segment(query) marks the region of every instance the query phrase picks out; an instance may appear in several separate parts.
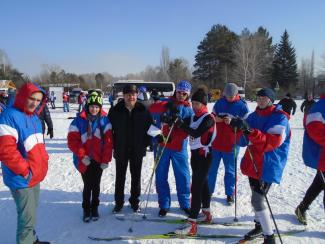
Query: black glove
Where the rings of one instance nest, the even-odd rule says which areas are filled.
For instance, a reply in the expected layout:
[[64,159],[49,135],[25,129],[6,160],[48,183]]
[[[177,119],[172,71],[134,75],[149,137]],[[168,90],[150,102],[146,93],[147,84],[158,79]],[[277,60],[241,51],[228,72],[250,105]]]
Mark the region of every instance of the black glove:
[[179,128],[180,128],[184,125],[184,121],[182,120],[183,119],[177,116],[175,120],[174,119],[175,123],[175,126]]
[[160,118],[161,120],[161,122],[169,124],[171,120],[170,116],[169,116],[165,113],[163,114],[162,114]]
[[50,135],[50,139],[52,139],[54,136],[53,132],[53,128],[48,128],[47,135]]
[[164,135],[160,134],[154,137],[157,141],[159,143],[166,143],[171,141],[171,137],[168,138],[168,142],[167,139]]
[[166,105],[167,110],[169,110],[169,112],[173,115],[178,113],[178,109],[176,104],[174,104],[174,102],[170,100]]
[[241,130],[243,133],[247,135],[251,133],[251,130],[247,122],[244,120],[240,118],[233,118],[230,122],[230,126],[235,129],[235,128]]

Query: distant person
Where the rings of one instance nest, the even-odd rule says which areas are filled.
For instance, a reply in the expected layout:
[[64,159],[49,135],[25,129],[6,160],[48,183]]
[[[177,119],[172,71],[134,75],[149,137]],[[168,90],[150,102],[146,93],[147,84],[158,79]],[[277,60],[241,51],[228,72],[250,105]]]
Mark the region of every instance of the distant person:
[[64,92],[63,95],[63,112],[69,112],[69,96],[67,92]]
[[8,96],[5,92],[1,92],[0,95],[0,113],[1,113],[5,110],[7,106],[6,104],[7,102]]
[[7,105],[6,103],[7,107],[9,107],[13,106],[13,105],[15,101],[16,91],[16,90],[11,88],[9,89],[8,90],[8,94]]
[[100,184],[103,170],[107,168],[112,156],[112,138],[111,125],[104,111],[102,109],[103,101],[102,96],[95,91],[94,91],[89,94],[85,110],[81,111],[72,122],[69,128],[68,139],[68,147],[73,153],[73,160],[76,167],[81,174],[84,185],[82,206],[83,210],[83,220],[86,224],[92,219],[93,221],[97,221],[99,217],[98,211],[100,190]]
[[291,94],[289,93],[287,93],[285,98],[281,99],[278,104],[282,106],[282,110],[289,114],[289,115],[293,115],[295,114],[297,105],[296,105],[295,101],[291,98]]
[[54,135],[53,128],[53,124],[50,113],[49,109],[46,103],[43,108],[40,112],[39,115],[39,119],[41,120],[42,126],[42,131],[44,135],[45,133],[45,123],[47,127],[47,135],[51,136],[50,137],[50,139],[52,139]]
[[116,168],[115,188],[115,192],[114,196],[115,200],[115,206],[112,213],[117,213],[121,211],[124,205],[124,195],[126,175],[128,164],[130,164],[131,182],[131,192],[129,202],[134,212],[138,212],[141,192],[141,174],[143,157],[146,155],[146,148],[150,145],[151,137],[146,134],[152,122],[152,118],[149,112],[144,105],[137,101],[138,91],[137,87],[132,84],[127,84],[123,89],[123,99],[110,109],[108,117],[112,125],[113,140],[115,164]]
[[306,118],[306,117],[313,104],[315,103],[315,99],[314,101],[313,96],[312,94],[308,94],[307,99],[305,99],[301,105],[300,109],[302,109],[300,110],[304,113],[303,124],[305,128]]
[[36,224],[37,208],[39,202],[40,186],[40,182],[43,181],[47,173],[49,157],[45,147],[43,137],[41,136],[42,130],[41,123],[36,113],[36,109],[39,105],[44,103],[45,92],[36,85],[32,83],[28,82],[21,87],[18,92],[13,106],[6,109],[0,116],[0,160],[2,164],[3,179],[4,183],[10,190],[15,203],[18,217],[17,222],[16,243],[21,244],[49,244],[49,242],[39,241],[35,231]]
[[78,112],[80,112],[84,109],[87,102],[87,97],[85,93],[86,92],[80,92],[79,96],[78,97],[78,102],[79,106],[78,108]]
[[152,103],[151,96],[150,98],[150,93],[148,92],[146,87],[144,86],[140,86],[138,90],[139,90],[138,96],[137,100],[141,103],[148,109]]
[[51,108],[54,109],[56,108],[55,103],[56,97],[54,91],[51,91],[49,98],[50,102]]
[[306,121],[303,144],[303,149],[302,154],[304,162],[307,166],[317,170],[315,177],[312,183],[307,190],[305,196],[296,209],[295,213],[298,219],[302,224],[307,225],[307,220],[306,213],[311,204],[322,191],[324,192],[323,199],[323,205],[325,209],[325,91],[321,95],[320,100],[313,105],[310,109],[306,117]]

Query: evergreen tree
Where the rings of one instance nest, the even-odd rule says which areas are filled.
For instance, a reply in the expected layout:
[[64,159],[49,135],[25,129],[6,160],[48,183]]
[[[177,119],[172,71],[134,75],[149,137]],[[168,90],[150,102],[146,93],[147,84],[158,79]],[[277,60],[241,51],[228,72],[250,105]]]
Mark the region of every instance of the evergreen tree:
[[298,81],[298,74],[297,69],[295,49],[294,48],[289,40],[289,36],[286,30],[282,36],[280,43],[277,45],[273,62],[272,73],[272,86],[275,87],[277,81],[280,87],[280,88],[287,89],[296,85]]
[[234,56],[232,50],[234,44],[238,38],[236,34],[223,25],[214,25],[211,29],[206,35],[203,41],[201,41],[198,47],[198,51],[195,57],[195,65],[194,63],[195,70],[193,73],[194,79],[204,82],[207,85],[211,87],[223,87],[224,83],[232,80],[232,71],[234,67]]

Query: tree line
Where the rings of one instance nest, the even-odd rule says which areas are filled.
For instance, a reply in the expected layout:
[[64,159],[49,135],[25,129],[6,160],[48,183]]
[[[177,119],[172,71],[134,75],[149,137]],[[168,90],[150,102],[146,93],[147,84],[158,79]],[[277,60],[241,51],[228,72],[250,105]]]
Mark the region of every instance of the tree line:
[[4,50],[0,50],[0,79],[11,79],[19,86],[26,81],[32,80],[40,84],[49,83],[78,83],[82,88],[87,89],[91,87],[104,88],[109,84],[119,79],[138,79],[154,81],[171,81],[176,82],[181,79],[189,79],[193,81],[194,85],[203,84],[211,89],[216,88],[222,89],[227,82],[234,82],[243,87],[248,95],[254,92],[256,88],[267,86],[273,88],[278,88],[282,93],[290,91],[295,94],[301,94],[315,91],[316,80],[325,77],[325,55],[323,56],[324,66],[319,75],[315,78],[314,65],[314,51],[309,59],[303,58],[298,70],[295,49],[289,38],[289,34],[285,29],[279,43],[275,43],[266,28],[260,27],[253,33],[245,27],[239,35],[232,31],[227,26],[218,24],[211,27],[197,47],[197,52],[195,59],[194,67],[190,67],[188,61],[181,57],[171,59],[168,47],[163,47],[160,56],[160,65],[156,66],[149,65],[142,71],[138,73],[132,73],[119,77],[115,77],[107,72],[82,74],[68,73],[57,65],[43,65],[40,74],[32,78],[25,75],[11,65],[8,57]]

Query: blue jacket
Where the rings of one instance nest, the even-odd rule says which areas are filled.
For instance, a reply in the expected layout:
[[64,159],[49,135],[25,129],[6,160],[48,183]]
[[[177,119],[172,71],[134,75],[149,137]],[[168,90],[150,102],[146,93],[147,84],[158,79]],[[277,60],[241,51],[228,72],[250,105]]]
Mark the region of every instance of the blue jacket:
[[303,143],[303,149],[302,154],[304,162],[306,165],[312,168],[317,169],[323,172],[325,171],[325,93],[318,102],[313,105],[308,114],[306,118],[306,124]]
[[[280,105],[275,106],[274,105],[262,110],[257,108],[254,112],[249,115],[246,121],[253,130],[248,136],[241,135],[240,146],[248,146],[241,163],[241,169],[243,174],[255,179],[258,179],[268,183],[280,183],[283,171],[286,164],[290,141],[291,133],[287,114],[282,110]],[[252,154],[253,160],[252,162],[248,149]],[[254,168],[254,162],[257,168],[257,173]]]

